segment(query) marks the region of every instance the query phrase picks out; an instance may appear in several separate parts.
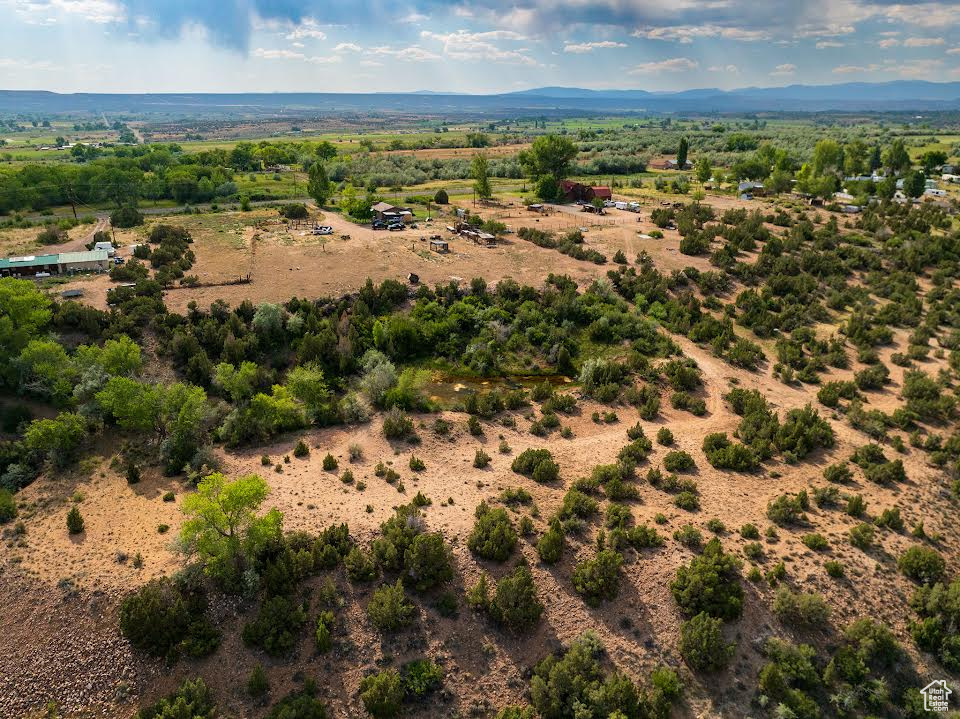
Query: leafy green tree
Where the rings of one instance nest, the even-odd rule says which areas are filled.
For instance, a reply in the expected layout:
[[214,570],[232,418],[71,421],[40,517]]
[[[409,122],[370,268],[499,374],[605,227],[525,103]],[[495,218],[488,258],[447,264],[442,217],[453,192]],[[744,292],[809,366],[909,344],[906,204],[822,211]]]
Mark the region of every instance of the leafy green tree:
[[320,162],[314,162],[309,169],[308,178],[307,191],[310,197],[314,199],[318,206],[324,206],[332,194],[332,186],[328,176],[324,165]]
[[677,153],[677,161],[678,169],[684,169],[688,157],[689,147],[688,141],[686,137],[681,137]]
[[315,422],[322,423],[334,420],[334,408],[332,402],[332,396],[323,371],[317,363],[308,363],[294,368],[288,373],[286,386],[292,396],[302,403],[309,417]]
[[713,169],[710,161],[708,157],[704,155],[699,158],[695,169],[695,173],[698,181],[703,184],[709,181],[713,174]]
[[36,284],[30,281],[10,278],[0,278],[0,366],[10,369],[10,360],[18,355],[31,340],[41,335],[51,319],[51,301],[48,295],[38,290]]
[[77,371],[74,363],[67,354],[65,349],[56,341],[44,339],[34,339],[24,348],[17,359],[16,364],[19,371],[19,384],[21,391],[30,393],[62,405],[71,397],[77,380]]
[[489,177],[488,159],[483,155],[478,153],[473,158],[471,164],[471,176],[474,181],[474,190],[478,198],[482,200],[486,200],[492,197],[492,189]]
[[892,173],[898,174],[910,168],[911,164],[910,157],[902,138],[895,138],[883,156],[883,166]]
[[195,493],[187,495],[182,502],[182,510],[186,518],[181,530],[181,540],[186,550],[196,554],[204,564],[205,571],[231,590],[239,589],[243,573],[258,549],[268,541],[279,539],[282,528],[282,514],[274,508],[261,517],[257,513],[269,493],[269,487],[262,477],[252,474],[230,481],[221,473],[214,473],[201,480]]
[[78,367],[87,368],[96,365],[102,367],[105,372],[112,376],[128,376],[139,372],[143,363],[141,349],[139,345],[126,335],[121,335],[116,339],[108,339],[101,348],[95,345],[82,345],[78,347],[74,357]]
[[24,435],[24,446],[28,451],[33,452],[47,460],[57,467],[65,467],[74,459],[76,452],[87,435],[86,422],[81,415],[69,412],[64,412],[52,419],[36,419],[28,425]]
[[530,149],[520,153],[519,160],[524,169],[534,178],[549,177],[558,182],[570,174],[572,163],[579,151],[575,143],[569,138],[558,135],[544,135],[536,138]]
[[240,403],[250,398],[255,391],[258,375],[258,367],[254,362],[243,361],[238,368],[229,363],[220,363],[214,368],[213,379],[214,384],[226,392],[233,403]]
[[903,191],[908,197],[915,198],[920,197],[924,192],[926,188],[926,178],[923,172],[919,170],[915,170],[907,173],[904,177],[903,182]]
[[843,158],[843,151],[839,143],[832,139],[828,138],[816,142],[812,159],[814,176],[819,176],[835,173],[842,168]]

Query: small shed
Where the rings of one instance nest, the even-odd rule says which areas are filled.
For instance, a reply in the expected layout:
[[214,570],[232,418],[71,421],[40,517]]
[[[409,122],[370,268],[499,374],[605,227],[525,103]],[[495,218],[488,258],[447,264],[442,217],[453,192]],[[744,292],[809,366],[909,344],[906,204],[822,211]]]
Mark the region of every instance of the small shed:
[[440,253],[445,253],[449,252],[449,245],[447,241],[442,239],[430,239],[429,244],[430,250]]

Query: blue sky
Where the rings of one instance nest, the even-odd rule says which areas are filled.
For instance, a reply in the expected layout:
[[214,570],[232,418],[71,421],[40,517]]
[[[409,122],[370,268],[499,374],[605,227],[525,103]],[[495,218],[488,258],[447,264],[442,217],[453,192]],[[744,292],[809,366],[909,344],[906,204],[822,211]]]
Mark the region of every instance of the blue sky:
[[547,85],[664,90],[918,79],[937,81],[960,81],[960,2],[889,2],[885,0],[480,0],[469,2],[409,0],[0,0],[0,88],[98,92],[275,91],[327,92],[412,91],[502,92]]

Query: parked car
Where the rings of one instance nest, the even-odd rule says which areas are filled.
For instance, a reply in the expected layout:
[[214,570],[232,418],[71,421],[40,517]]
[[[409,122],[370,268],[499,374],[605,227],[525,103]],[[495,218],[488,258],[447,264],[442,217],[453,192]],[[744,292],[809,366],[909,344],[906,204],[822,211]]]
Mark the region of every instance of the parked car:
[[387,224],[380,220],[376,220],[372,222],[372,230],[383,230],[387,229]]
[[401,231],[406,229],[405,225],[401,222],[395,222],[388,225],[387,228],[390,231]]
[[125,263],[125,259],[122,257],[115,257],[114,260],[114,264],[117,265],[121,265]]
[[318,226],[313,229],[313,235],[329,235],[333,234],[334,229],[330,226]]

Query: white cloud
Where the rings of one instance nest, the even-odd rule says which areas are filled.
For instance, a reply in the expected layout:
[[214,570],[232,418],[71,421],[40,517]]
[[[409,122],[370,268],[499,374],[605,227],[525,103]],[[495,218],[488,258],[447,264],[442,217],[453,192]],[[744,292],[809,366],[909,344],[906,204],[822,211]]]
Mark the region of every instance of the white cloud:
[[401,18],[399,22],[407,24],[420,24],[429,20],[430,20],[430,16],[416,12],[412,12]]
[[789,63],[785,63],[776,66],[769,74],[772,76],[779,77],[790,76],[794,75],[797,68],[796,64]]
[[699,38],[722,38],[747,42],[768,40],[772,36],[765,30],[753,30],[735,27],[728,27],[711,24],[703,25],[686,25],[651,27],[639,28],[632,33],[633,37],[665,41],[674,41],[684,44],[688,44]]
[[946,49],[946,54],[951,55],[955,55],[960,54],[960,47],[955,47],[947,50]]
[[639,75],[684,72],[695,70],[699,68],[699,63],[695,60],[684,57],[679,57],[658,61],[654,61],[638,64],[627,70],[627,73],[631,75]]
[[341,62],[342,58],[338,55],[320,56],[308,56],[301,52],[284,49],[271,49],[257,48],[252,52],[252,56],[258,58],[268,60],[289,60],[305,62],[313,64],[333,64]]
[[519,48],[515,50],[505,49],[496,44],[495,40],[522,41],[528,39],[523,34],[508,30],[499,30],[483,32],[470,32],[460,30],[446,34],[440,34],[429,31],[421,31],[421,37],[441,43],[443,55],[452,59],[470,61],[484,61],[503,64],[538,66],[538,62],[526,53],[526,48]]
[[739,68],[736,65],[730,64],[726,65],[720,65],[707,67],[709,72],[714,72],[723,73],[736,74],[740,72]]
[[624,43],[611,41],[602,41],[598,42],[589,42],[574,44],[566,44],[562,50],[566,53],[583,54],[592,52],[596,49],[621,48],[625,48],[628,46]]
[[120,22],[126,19],[126,13],[123,5],[112,0],[7,0],[2,4],[12,6],[23,21],[32,24],[49,24],[56,21],[56,16],[72,16],[98,24]]
[[900,45],[900,40],[896,38],[890,37],[879,41],[877,44],[882,48],[888,48],[895,47]]
[[940,71],[944,62],[939,59],[919,59],[897,63],[893,69],[900,75],[904,77],[915,78],[926,78]]
[[319,27],[318,23],[314,19],[306,18],[290,32],[285,37],[289,40],[298,40],[307,39],[324,40],[328,36]]
[[912,4],[898,4],[883,8],[878,8],[878,14],[895,23],[904,23],[921,27],[940,30],[947,27],[956,26],[960,21],[960,7],[952,3],[923,2]]
[[279,59],[288,60],[305,60],[306,56],[300,52],[284,49],[271,49],[257,48],[251,53],[254,57],[271,60]]
[[816,49],[839,48],[845,47],[845,43],[834,41],[820,41],[815,44]]
[[370,47],[368,51],[374,54],[391,57],[404,61],[417,62],[440,60],[440,56],[422,48],[418,45],[414,45],[402,48],[397,48],[388,46]]
[[363,48],[355,43],[338,43],[333,49],[334,52],[361,52]]
[[848,65],[843,65],[833,68],[832,72],[836,74],[853,74],[869,72],[874,72],[881,68],[876,64],[871,64],[866,66]]
[[904,47],[917,48],[937,46],[945,44],[945,40],[941,37],[911,37],[906,39],[903,43]]

